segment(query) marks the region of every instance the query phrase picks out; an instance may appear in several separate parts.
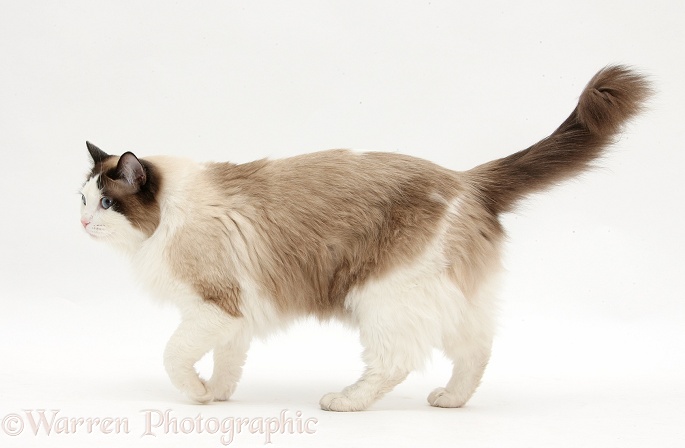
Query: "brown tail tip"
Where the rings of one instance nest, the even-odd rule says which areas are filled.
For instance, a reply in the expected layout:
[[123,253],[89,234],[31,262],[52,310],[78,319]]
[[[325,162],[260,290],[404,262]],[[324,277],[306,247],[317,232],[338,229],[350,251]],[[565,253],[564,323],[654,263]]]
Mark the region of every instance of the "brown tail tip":
[[645,102],[652,92],[649,82],[644,76],[626,66],[617,65],[605,67],[592,78],[581,95],[578,106],[578,119],[592,134],[612,134],[618,131],[622,125],[643,110]]

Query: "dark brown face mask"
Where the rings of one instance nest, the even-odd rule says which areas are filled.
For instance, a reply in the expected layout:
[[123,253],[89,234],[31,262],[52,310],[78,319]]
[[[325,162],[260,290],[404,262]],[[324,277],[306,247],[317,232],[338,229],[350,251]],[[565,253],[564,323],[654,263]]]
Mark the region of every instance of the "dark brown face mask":
[[154,232],[160,222],[160,210],[156,195],[159,191],[160,179],[151,163],[139,159],[131,152],[127,152],[119,157],[110,155],[88,141],[87,148],[93,160],[93,166],[91,177],[98,176],[98,187],[102,193],[102,202],[103,208],[110,208],[124,215],[135,226],[149,236]]

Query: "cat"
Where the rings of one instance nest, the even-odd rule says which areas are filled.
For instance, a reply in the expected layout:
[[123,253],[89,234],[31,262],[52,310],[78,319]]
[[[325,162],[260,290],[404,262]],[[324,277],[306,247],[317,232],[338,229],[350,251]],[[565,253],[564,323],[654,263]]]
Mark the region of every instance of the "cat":
[[[252,337],[267,335],[302,316],[339,319],[359,329],[366,369],[358,381],[339,392],[324,395],[319,404],[326,411],[357,411],[365,409],[422,366],[434,346],[454,362],[451,380],[428,395],[430,406],[463,407],[478,387],[492,349],[496,287],[504,232],[499,218],[530,193],[539,192],[586,170],[614,139],[626,122],[642,111],[651,91],[647,78],[626,66],[608,66],[598,72],[584,89],[574,111],[550,136],[522,151],[463,172],[452,171],[422,159],[389,153],[331,150],[276,160],[259,160],[245,164],[204,163],[164,156],[139,158],[130,151],[116,157],[87,142],[93,166],[82,189],[81,224],[95,240],[107,241],[130,255],[136,275],[151,294],[176,304],[183,318],[164,350],[164,365],[172,383],[196,403],[228,400],[237,386]],[[206,382],[195,372],[195,362],[212,350],[214,373]]]

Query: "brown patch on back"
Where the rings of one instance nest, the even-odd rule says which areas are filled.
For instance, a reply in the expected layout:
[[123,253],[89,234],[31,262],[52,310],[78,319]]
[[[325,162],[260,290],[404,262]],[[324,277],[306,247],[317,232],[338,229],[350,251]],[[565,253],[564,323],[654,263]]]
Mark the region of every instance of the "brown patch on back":
[[278,309],[285,314],[313,314],[323,318],[343,312],[344,300],[350,289],[418,257],[435,237],[445,215],[448,201],[457,196],[460,188],[456,174],[424,160],[393,154],[378,153],[356,154],[345,151],[328,151],[273,161],[258,161],[242,165],[225,163],[211,164],[200,174],[188,194],[195,202],[187,212],[193,219],[177,232],[171,247],[174,271],[193,285],[205,299],[215,302],[232,315],[238,315],[238,300],[236,276],[238,272],[250,272],[265,295],[273,298]]

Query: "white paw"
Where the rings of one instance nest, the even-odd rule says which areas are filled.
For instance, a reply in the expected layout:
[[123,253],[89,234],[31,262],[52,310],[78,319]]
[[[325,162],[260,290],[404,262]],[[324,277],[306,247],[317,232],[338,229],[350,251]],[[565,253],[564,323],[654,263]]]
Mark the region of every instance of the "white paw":
[[367,406],[360,401],[351,399],[342,393],[330,393],[323,396],[320,401],[321,409],[329,411],[346,412],[364,410]]
[[469,398],[465,399],[461,396],[449,391],[443,387],[439,387],[430,393],[428,397],[428,401],[431,406],[447,408],[454,408],[461,407],[465,404],[468,399]]
[[203,404],[207,404],[213,400],[213,396],[212,394],[205,385],[199,378],[196,380],[182,388],[182,391],[192,400],[198,403]]
[[233,394],[237,386],[237,383],[228,383],[230,384],[221,383],[212,379],[211,379],[205,383],[206,388],[212,396],[214,401],[227,401]]

